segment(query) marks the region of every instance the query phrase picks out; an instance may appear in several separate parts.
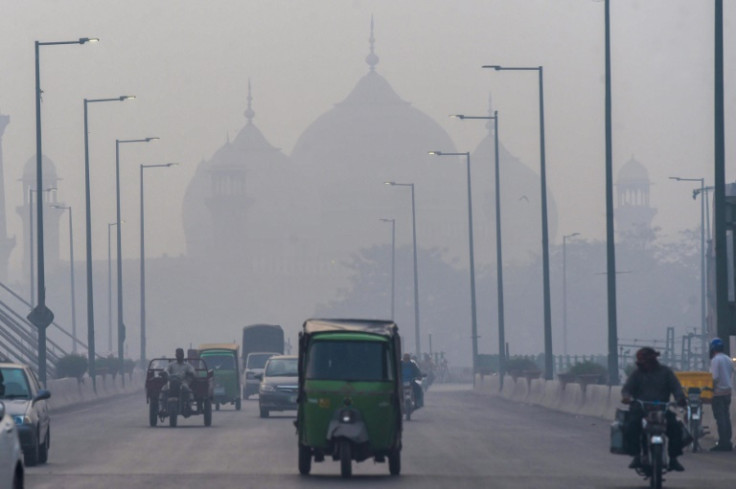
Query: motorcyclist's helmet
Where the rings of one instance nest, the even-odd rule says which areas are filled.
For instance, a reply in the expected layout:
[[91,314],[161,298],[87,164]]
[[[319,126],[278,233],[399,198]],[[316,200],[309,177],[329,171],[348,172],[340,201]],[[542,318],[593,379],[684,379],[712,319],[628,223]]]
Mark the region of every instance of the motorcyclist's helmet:
[[713,351],[723,351],[724,349],[724,343],[721,339],[716,337],[716,338],[712,339],[710,343],[710,350]]

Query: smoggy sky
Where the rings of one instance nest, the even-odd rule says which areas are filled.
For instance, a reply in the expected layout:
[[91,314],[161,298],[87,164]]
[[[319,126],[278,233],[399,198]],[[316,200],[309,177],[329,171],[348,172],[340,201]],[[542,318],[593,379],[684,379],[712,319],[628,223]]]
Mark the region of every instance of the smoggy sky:
[[[158,143],[123,145],[121,151],[122,217],[130,230],[124,234],[123,255],[138,256],[139,163],[179,162],[181,166],[146,172],[146,252],[151,256],[185,253],[181,214],[182,197],[199,161],[206,159],[244,126],[248,79],[252,80],[254,121],[271,143],[289,154],[300,134],[320,115],[345,98],[368,68],[370,24],[374,16],[375,51],[381,60],[376,68],[405,100],[437,121],[453,138],[459,151],[473,151],[486,132],[483,122],[448,119],[449,114],[487,115],[489,93],[499,114],[501,143],[533,170],[539,170],[538,87],[536,72],[498,72],[481,69],[481,65],[544,66],[548,186],[558,205],[560,226],[554,242],[575,231],[587,240],[605,238],[604,137],[604,2],[591,0],[210,0],[125,0],[0,0],[0,112],[12,118],[3,138],[8,233],[18,239],[11,270],[20,273],[22,223],[14,208],[22,201],[20,178],[24,162],[35,154],[34,41],[65,41],[99,36],[99,44],[41,47],[43,150],[56,164],[60,178],[58,199],[74,207],[76,252],[83,257],[84,195],[83,99],[135,94],[136,101],[91,104],[89,116],[94,246],[95,258],[107,257],[107,223],[115,220],[114,178],[115,140],[160,136]],[[650,171],[652,205],[658,209],[654,222],[666,237],[699,225],[700,207],[690,196],[695,184],[670,181],[669,176],[713,179],[713,46],[714,2],[705,0],[616,0],[611,2],[614,172],[633,156]],[[727,181],[734,180],[734,83],[736,2],[725,2]],[[67,257],[66,230],[62,230],[61,255]]]

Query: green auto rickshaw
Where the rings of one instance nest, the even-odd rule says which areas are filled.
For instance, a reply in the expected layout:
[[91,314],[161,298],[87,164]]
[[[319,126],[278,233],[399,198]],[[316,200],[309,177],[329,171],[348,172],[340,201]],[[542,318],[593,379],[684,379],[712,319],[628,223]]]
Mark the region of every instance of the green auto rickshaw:
[[234,343],[222,343],[220,344],[206,344],[200,345],[198,352],[200,358],[204,359],[207,364],[214,372],[214,399],[215,409],[219,411],[220,405],[230,404],[234,404],[236,410],[241,410],[241,394],[242,390],[240,369],[238,359],[238,354],[239,346]]
[[342,319],[308,319],[303,325],[303,329],[299,336],[299,373],[298,410],[296,423],[298,438],[298,467],[302,476],[310,473],[312,460],[322,462],[327,456],[340,463],[342,477],[350,477],[352,473],[352,461],[360,462],[370,458],[378,462],[388,461],[390,475],[399,475],[401,464],[402,407],[401,354],[400,339],[397,326],[393,321]]

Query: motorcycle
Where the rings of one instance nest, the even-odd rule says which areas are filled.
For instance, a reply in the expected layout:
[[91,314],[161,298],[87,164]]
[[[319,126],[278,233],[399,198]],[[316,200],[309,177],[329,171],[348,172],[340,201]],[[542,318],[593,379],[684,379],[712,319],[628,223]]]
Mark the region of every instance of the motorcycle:
[[685,419],[692,441],[692,451],[696,452],[700,450],[699,439],[707,434],[707,428],[702,425],[703,402],[701,396],[701,389],[697,387],[690,387],[687,392],[688,398],[688,405],[685,412]]
[[193,414],[191,403],[191,396],[189,388],[185,386],[182,380],[176,377],[170,377],[166,388],[162,389],[160,402],[161,406],[165,406],[166,410],[162,418],[167,415],[169,418],[169,424],[172,428],[177,426],[177,416],[180,415],[187,418]]
[[403,401],[405,419],[410,422],[412,413],[421,407],[418,405],[417,400],[415,394],[414,386],[417,380],[413,380],[409,381],[405,380],[403,383],[403,395],[404,403]]
[[668,472],[667,438],[666,434],[667,426],[666,414],[669,408],[675,405],[675,403],[667,402],[633,400],[640,404],[645,413],[642,422],[644,441],[640,467],[635,468],[638,475],[650,480],[650,489],[661,489],[664,473]]

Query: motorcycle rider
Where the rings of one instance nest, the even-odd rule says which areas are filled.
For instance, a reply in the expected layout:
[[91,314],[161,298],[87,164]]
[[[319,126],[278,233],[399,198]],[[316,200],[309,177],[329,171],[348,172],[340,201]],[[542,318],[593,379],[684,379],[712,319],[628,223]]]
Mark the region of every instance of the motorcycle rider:
[[411,384],[415,399],[417,409],[423,406],[423,391],[420,384],[417,380],[421,381],[423,375],[418,365],[411,357],[410,353],[404,353],[401,364],[402,372],[402,378],[403,382],[410,382]]
[[175,379],[180,381],[184,393],[184,397],[187,407],[191,391],[188,384],[195,375],[195,371],[193,367],[190,363],[184,361],[184,352],[182,348],[177,348],[175,352],[176,360],[169,363],[165,370],[169,380]]
[[714,338],[710,344],[711,372],[713,379],[713,392],[712,403],[713,415],[716,421],[718,430],[718,442],[715,446],[711,448],[711,451],[732,451],[733,447],[731,442],[732,432],[730,416],[730,407],[732,392],[732,376],[734,368],[733,363],[730,357],[724,353],[724,342],[719,338]]
[[[624,444],[630,455],[635,456],[628,468],[637,468],[642,467],[641,455],[642,439],[642,419],[645,413],[640,403],[632,403],[633,399],[648,401],[668,402],[673,395],[679,406],[687,406],[687,400],[680,383],[672,370],[658,361],[659,352],[650,347],[643,347],[636,352],[636,368],[629,376],[621,391],[622,403],[629,404],[629,415],[624,427]],[[665,415],[667,424],[666,433],[668,440],[669,470],[683,472],[684,468],[677,459],[682,453],[682,429],[673,412],[667,411]]]

